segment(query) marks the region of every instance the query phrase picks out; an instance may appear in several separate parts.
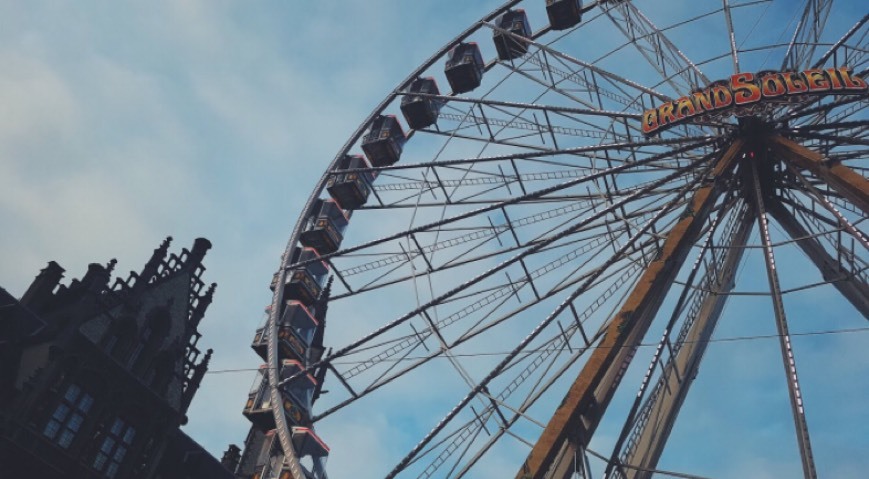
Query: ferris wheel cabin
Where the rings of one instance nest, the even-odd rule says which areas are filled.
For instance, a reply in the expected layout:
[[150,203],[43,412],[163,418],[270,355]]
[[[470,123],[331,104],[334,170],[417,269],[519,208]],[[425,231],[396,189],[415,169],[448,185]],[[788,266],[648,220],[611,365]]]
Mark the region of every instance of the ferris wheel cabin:
[[310,263],[300,266],[288,273],[287,281],[284,290],[284,300],[295,300],[307,306],[312,306],[319,296],[323,288],[327,274],[329,270],[328,265],[320,259],[320,255],[313,247],[294,248],[290,264],[310,261]]
[[546,0],[546,10],[552,30],[564,30],[572,27],[580,23],[582,16],[582,4],[581,0]]
[[[248,395],[247,401],[243,410],[243,415],[255,425],[264,430],[275,429],[274,414],[272,408],[270,389],[267,371],[268,366],[264,364],[260,366]],[[317,381],[309,374],[305,374],[291,381],[293,390],[285,387],[280,390],[281,399],[286,416],[293,425],[307,426],[311,424],[310,401],[305,399],[312,397]],[[289,377],[297,372],[300,366],[290,364],[285,360],[282,367],[282,374],[285,367],[290,371],[285,377]],[[310,392],[305,391],[310,388]]]
[[314,391],[317,385],[316,379],[309,373],[307,373],[305,368],[302,363],[296,360],[284,360],[281,369],[279,376],[282,381],[289,379],[289,382],[283,386],[282,395],[286,392],[293,400],[297,406],[307,411],[311,411],[313,401]]
[[305,246],[313,248],[322,253],[326,254],[334,252],[339,248],[349,220],[348,216],[334,199],[317,199],[312,213],[308,218],[300,237],[300,243]]
[[[306,361],[310,353],[311,345],[319,323],[314,317],[310,309],[298,301],[292,300],[287,303],[281,318],[276,322],[278,343],[282,357],[292,358],[299,361]],[[263,360],[267,360],[267,344],[268,339],[265,335],[266,326],[264,323],[257,331],[251,347]]]
[[402,98],[400,107],[404,117],[411,129],[421,129],[432,125],[436,123],[439,111],[445,103],[444,101],[424,96],[419,96],[414,94],[435,95],[440,95],[440,91],[434,78],[430,77],[424,78],[416,78],[405,90],[405,94]]
[[[504,60],[510,60],[523,56],[528,50],[528,42],[517,38],[515,36],[530,38],[532,34],[527,15],[523,9],[509,10],[496,19],[495,24],[498,28],[505,31],[496,30],[493,34],[493,40],[495,44],[499,59]],[[511,34],[504,33],[504,31],[508,32]]]
[[[293,479],[293,474],[284,459],[284,455],[279,444],[279,439],[274,429],[265,433],[255,461],[251,461],[255,472],[251,475],[251,479]],[[292,434],[293,443],[301,457],[310,457],[312,464],[308,468],[303,462],[302,471],[306,479],[325,479],[327,476],[325,472],[325,465],[329,449],[309,428],[292,427]],[[318,444],[309,444],[313,440]],[[241,473],[248,472],[246,468]]]
[[372,123],[368,133],[363,136],[362,147],[364,153],[372,165],[376,167],[388,166],[396,163],[399,159],[406,141],[406,137],[400,124],[394,115],[379,115]]
[[473,90],[478,87],[481,83],[485,66],[479,47],[474,41],[467,43],[460,43],[451,49],[448,54],[444,72],[447,79],[453,92],[457,94],[468,92]]
[[341,172],[346,170],[371,168],[368,162],[362,155],[345,155],[338,163],[335,173],[328,178],[326,188],[331,197],[345,210],[352,210],[358,208],[366,203],[370,192],[370,185],[374,180],[376,175],[372,172]]

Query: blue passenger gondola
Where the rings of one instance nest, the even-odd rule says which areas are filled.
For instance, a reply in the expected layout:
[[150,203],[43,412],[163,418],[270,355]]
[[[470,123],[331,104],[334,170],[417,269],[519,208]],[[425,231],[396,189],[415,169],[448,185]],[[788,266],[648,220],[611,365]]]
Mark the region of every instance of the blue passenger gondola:
[[352,210],[358,208],[366,203],[370,192],[370,186],[376,176],[374,172],[342,172],[346,170],[370,168],[370,165],[362,155],[345,155],[338,163],[335,171],[329,178],[327,182],[327,190],[333,199],[345,210]]
[[474,42],[468,43],[460,43],[454,47],[448,54],[445,66],[445,74],[452,90],[456,94],[468,92],[478,87],[481,83],[485,66],[478,45]]
[[301,244],[315,249],[319,252],[326,254],[334,252],[339,248],[348,222],[348,216],[334,199],[317,199],[311,214],[307,219],[299,240]]
[[297,267],[288,273],[284,290],[284,300],[296,300],[307,306],[313,305],[322,290],[328,271],[326,263],[319,259],[320,255],[315,249],[308,247],[294,248],[291,260],[291,264],[311,261],[305,265]]
[[546,0],[546,9],[550,25],[553,30],[562,30],[570,28],[580,23],[582,12],[582,0]]
[[[496,19],[495,25],[505,31],[495,30],[493,34],[493,40],[495,44],[499,59],[504,60],[510,60],[523,56],[528,50],[528,42],[515,36],[530,38],[532,34],[527,15],[523,9],[516,10],[509,10]],[[508,32],[511,34],[504,33],[504,31]]]
[[441,100],[415,94],[439,95],[440,94],[436,81],[431,77],[417,78],[407,87],[401,101],[401,111],[410,128],[415,129],[419,129],[427,127],[436,123],[438,114],[445,102]]
[[402,152],[406,139],[405,134],[399,122],[394,115],[379,115],[372,123],[368,133],[362,137],[362,149],[371,164],[377,167],[388,166],[393,164],[398,161]]

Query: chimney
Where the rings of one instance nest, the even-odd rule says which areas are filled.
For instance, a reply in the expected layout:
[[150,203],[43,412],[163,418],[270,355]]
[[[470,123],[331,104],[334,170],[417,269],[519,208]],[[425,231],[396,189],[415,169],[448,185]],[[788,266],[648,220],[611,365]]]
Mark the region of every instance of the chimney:
[[206,253],[212,246],[211,242],[204,238],[196,238],[193,247],[189,254],[188,259],[187,266],[194,268],[200,265]]
[[34,311],[39,311],[46,301],[51,297],[54,290],[58,285],[65,271],[59,264],[54,261],[50,261],[44,269],[39,273],[21,298],[20,303]]

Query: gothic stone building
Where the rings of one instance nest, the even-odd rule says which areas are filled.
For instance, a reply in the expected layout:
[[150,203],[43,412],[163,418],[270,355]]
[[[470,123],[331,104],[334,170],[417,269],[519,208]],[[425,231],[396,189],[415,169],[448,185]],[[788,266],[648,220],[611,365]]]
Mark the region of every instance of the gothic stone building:
[[196,345],[200,337],[197,327],[211,301],[215,286],[206,287],[201,280],[203,257],[211,245],[206,239],[196,239],[191,250],[167,255],[171,237],[157,248],[140,273],[110,283],[115,260],[106,265],[91,264],[83,278],[72,280],[68,286],[60,284],[64,271],[56,262],[49,262],[18,301],[0,287],[0,475],[4,478],[140,478],[233,477],[220,463],[178,429],[206,370],[212,350],[203,355]]

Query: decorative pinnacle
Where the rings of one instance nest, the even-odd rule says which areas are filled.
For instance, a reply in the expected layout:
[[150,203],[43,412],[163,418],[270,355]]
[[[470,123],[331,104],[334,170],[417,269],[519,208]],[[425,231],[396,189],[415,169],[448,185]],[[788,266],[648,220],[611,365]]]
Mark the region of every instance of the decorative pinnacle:
[[107,263],[106,268],[106,272],[110,274],[112,273],[117,263],[117,259],[113,258]]

